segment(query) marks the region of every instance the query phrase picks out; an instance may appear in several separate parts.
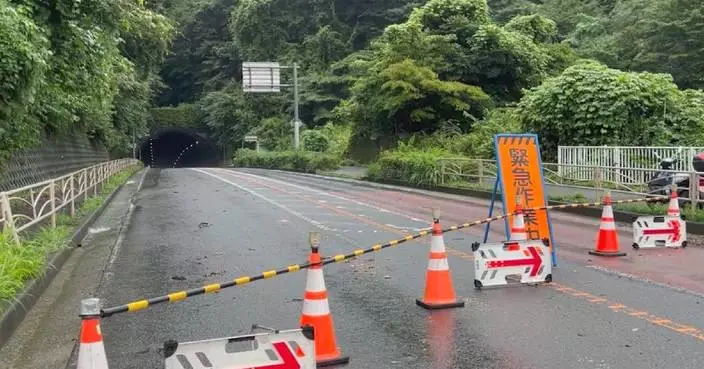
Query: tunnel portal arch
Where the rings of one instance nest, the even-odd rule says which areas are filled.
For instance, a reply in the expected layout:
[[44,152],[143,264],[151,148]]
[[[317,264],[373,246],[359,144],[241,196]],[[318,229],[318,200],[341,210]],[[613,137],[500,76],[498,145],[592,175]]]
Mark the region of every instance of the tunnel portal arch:
[[149,137],[144,138],[140,143],[139,150],[141,160],[148,166],[158,168],[201,167],[210,167],[222,165],[222,153],[219,147],[210,139],[205,134],[192,130],[180,128],[166,128],[152,133]]

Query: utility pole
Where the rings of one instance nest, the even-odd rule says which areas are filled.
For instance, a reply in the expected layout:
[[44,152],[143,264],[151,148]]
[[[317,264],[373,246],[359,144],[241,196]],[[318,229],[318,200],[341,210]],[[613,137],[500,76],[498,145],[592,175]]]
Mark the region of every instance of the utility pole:
[[[244,93],[277,93],[281,92],[281,87],[292,87],[294,94],[294,118],[292,123],[294,128],[294,146],[297,151],[300,146],[300,128],[302,125],[300,118],[299,104],[300,104],[298,73],[299,64],[295,63],[289,66],[282,66],[278,63],[274,62],[242,62],[242,85]],[[293,84],[281,84],[280,69],[293,69]]]
[[293,66],[294,92],[294,146],[295,150],[299,150],[300,142],[300,134],[299,103],[299,95],[298,72],[298,64],[294,62]]

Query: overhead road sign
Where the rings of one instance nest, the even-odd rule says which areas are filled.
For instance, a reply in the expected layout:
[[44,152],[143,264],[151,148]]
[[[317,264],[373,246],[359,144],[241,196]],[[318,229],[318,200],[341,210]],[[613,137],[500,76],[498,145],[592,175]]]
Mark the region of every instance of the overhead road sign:
[[242,70],[243,76],[242,83],[244,92],[258,92],[265,93],[280,92],[281,86],[281,79],[280,75],[281,71],[281,67],[279,63],[273,62],[244,62],[242,65]]

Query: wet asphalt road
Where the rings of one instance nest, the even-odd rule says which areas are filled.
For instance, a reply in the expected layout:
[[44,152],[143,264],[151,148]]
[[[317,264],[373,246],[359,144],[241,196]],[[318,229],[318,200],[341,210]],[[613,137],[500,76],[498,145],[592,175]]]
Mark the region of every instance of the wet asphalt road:
[[[423,290],[428,249],[427,238],[326,268],[326,281],[340,347],[351,359],[350,368],[507,368],[704,368],[704,298],[696,286],[704,273],[692,259],[704,255],[701,249],[686,249],[687,254],[665,252],[615,261],[591,262],[585,252],[592,244],[596,228],[574,217],[555,220],[560,266],[553,272],[555,283],[546,286],[474,291],[471,247],[481,230],[445,234],[456,292],[468,302],[464,309],[428,312],[413,303]],[[235,278],[306,261],[308,231],[322,232],[321,252],[327,256],[390,240],[427,226],[431,207],[439,206],[447,213],[445,225],[485,217],[486,207],[354,185],[284,173],[253,170],[211,169],[151,169],[136,200],[133,223],[107,272],[100,294],[107,306]],[[300,272],[130,314],[117,315],[102,321],[110,368],[161,368],[160,348],[165,339],[194,340],[249,333],[252,323],[284,329],[298,326],[306,272]],[[684,272],[655,273],[643,265],[683,265]],[[492,238],[501,237],[496,226]]]

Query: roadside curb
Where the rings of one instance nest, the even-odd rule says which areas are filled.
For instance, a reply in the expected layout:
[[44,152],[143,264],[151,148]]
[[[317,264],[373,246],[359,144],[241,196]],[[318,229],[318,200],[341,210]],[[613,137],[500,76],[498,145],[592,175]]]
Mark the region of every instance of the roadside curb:
[[[333,176],[277,170],[273,170],[274,172],[287,173],[292,173],[304,176],[364,186],[372,188],[378,188],[424,195],[447,200],[447,199],[456,200],[472,203],[471,198],[490,200],[492,195],[491,192],[479,190],[453,188],[440,186],[431,188],[423,187],[413,187],[400,182],[390,181],[379,182],[337,177]],[[593,207],[583,207],[581,208],[554,209],[554,211],[599,219],[602,214],[602,209]],[[643,215],[624,211],[614,210],[614,217],[616,222],[631,224],[634,219]],[[688,233],[699,235],[704,235],[704,223],[696,222],[686,221]],[[562,205],[568,203],[550,200],[548,205]],[[501,200],[501,194],[497,194],[497,200]],[[460,197],[470,197],[470,199]]]
[[68,247],[62,250],[49,255],[47,259],[49,260],[42,275],[36,279],[29,281],[24,290],[20,292],[15,300],[9,304],[0,319],[0,347],[2,347],[12,336],[16,328],[20,325],[34,305],[54,279],[65,263],[77,247],[81,247],[84,238],[89,229],[111,203],[117,194],[124,188],[124,184],[121,184],[107,196],[102,205],[81,222],[68,239]]

